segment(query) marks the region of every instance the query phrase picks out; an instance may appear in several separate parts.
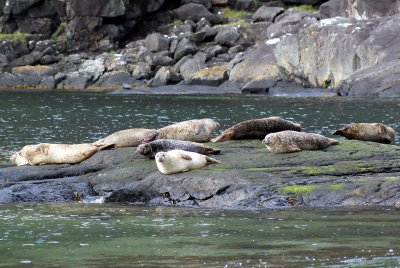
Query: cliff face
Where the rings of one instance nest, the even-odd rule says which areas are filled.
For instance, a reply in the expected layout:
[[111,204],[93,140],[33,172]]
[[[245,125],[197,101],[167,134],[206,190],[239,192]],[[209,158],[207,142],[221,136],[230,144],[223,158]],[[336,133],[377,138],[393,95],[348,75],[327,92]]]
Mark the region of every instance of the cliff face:
[[[164,0],[155,1],[111,0],[89,1],[67,0],[2,0],[0,4],[0,39],[0,88],[68,89],[81,90],[87,89],[102,90],[175,84],[233,87],[247,93],[270,93],[282,90],[297,90],[301,88],[319,88],[327,93],[335,92],[342,95],[391,97],[400,96],[400,89],[397,77],[398,69],[396,62],[399,51],[400,22],[396,14],[400,14],[400,0],[384,0],[377,3],[371,0],[273,0],[256,1],[248,0],[184,0],[180,1]],[[313,10],[303,11],[287,8],[294,4],[305,4],[314,5]],[[231,8],[245,9],[239,12]]]

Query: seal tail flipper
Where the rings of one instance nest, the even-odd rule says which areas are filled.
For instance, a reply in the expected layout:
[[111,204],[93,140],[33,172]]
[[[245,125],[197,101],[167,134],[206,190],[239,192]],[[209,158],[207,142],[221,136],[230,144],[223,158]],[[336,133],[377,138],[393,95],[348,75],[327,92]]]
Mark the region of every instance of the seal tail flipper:
[[329,145],[337,145],[341,143],[339,141],[334,139],[330,139]]
[[205,154],[219,154],[222,152],[220,151],[222,150],[211,147],[206,147],[204,155]]
[[332,135],[341,135],[342,137],[343,133],[344,130],[341,128],[342,129],[338,129],[333,132]]
[[99,151],[107,149],[114,148],[115,146],[115,144],[114,143],[108,144],[97,141],[97,142],[91,144],[97,147],[98,148],[98,152]]
[[213,139],[211,139],[211,142],[218,142],[222,141],[231,140],[233,138],[234,134],[233,135],[233,130],[229,129],[226,130],[220,134],[220,135]]
[[222,162],[218,160],[207,156],[205,156],[206,160],[207,160],[207,164],[219,164]]

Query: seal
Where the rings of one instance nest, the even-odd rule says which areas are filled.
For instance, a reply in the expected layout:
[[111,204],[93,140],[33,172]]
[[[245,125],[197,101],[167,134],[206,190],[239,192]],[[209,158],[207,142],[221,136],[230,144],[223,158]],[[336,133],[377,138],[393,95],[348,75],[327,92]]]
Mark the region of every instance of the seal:
[[184,121],[177,123],[164,127],[152,132],[145,136],[141,141],[145,143],[153,141],[157,139],[171,139],[188,141],[197,142],[206,142],[210,141],[212,133],[218,128],[219,124],[211,119],[208,118],[204,119],[196,119]]
[[160,152],[155,155],[156,164],[160,172],[164,174],[170,174],[179,173],[187,171],[194,169],[198,169],[203,167],[209,164],[217,164],[221,162],[213,158],[200,154],[193,152],[189,152],[182,150],[172,150],[167,152]]
[[22,165],[33,165],[56,164],[72,164],[79,163],[85,160],[100,150],[110,147],[111,145],[101,146],[97,146],[89,143],[83,144],[57,144],[42,143],[35,145],[28,145],[24,146],[21,150],[12,155],[10,159],[13,163],[19,166]]
[[332,135],[338,135],[343,136],[349,139],[353,139],[365,141],[369,141],[381,143],[390,144],[394,142],[395,138],[395,133],[394,129],[385,125],[381,123],[352,123],[336,130]]
[[154,160],[155,155],[159,152],[164,151],[164,152],[178,149],[191,152],[194,152],[205,155],[212,154],[219,154],[220,150],[203,144],[187,141],[176,140],[168,139],[159,139],[161,140],[156,140],[149,143],[142,144],[138,146],[136,152],[149,158]]
[[141,143],[141,139],[142,139],[148,134],[156,130],[152,129],[136,128],[131,128],[133,129],[129,129],[118,131],[108,136],[93,143],[94,145],[98,146],[102,146],[106,145],[113,144],[115,148],[131,147],[136,147]]
[[293,131],[281,131],[283,132],[271,133],[266,136],[262,142],[271,152],[276,153],[285,153],[298,152],[302,150],[322,150],[330,146],[339,144],[339,141],[324,136],[319,134],[301,132]]
[[217,137],[211,140],[213,142],[217,142],[230,140],[241,139],[263,139],[267,134],[286,130],[301,131],[300,124],[291,122],[286,120],[279,117],[270,117],[266,118],[247,120],[239,123],[227,129]]

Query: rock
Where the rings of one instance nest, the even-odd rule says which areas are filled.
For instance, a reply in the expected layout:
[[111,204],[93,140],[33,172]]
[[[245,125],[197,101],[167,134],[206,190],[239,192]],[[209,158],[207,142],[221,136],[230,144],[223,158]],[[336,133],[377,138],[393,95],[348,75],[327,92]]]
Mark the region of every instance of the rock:
[[155,66],[170,66],[175,64],[175,60],[168,56],[166,56],[170,54],[168,53],[157,53],[152,56],[152,65]]
[[86,73],[81,73],[76,71],[71,73],[66,74],[64,80],[63,80],[57,85],[57,89],[68,90],[81,90],[85,89],[87,85],[88,85],[92,78],[92,76]]
[[104,74],[92,85],[87,88],[90,89],[94,89],[98,90],[107,89],[120,89],[124,87],[128,87],[132,88],[139,83],[127,72],[125,71],[111,71],[113,72],[108,72]]
[[0,88],[19,88],[24,87],[25,84],[24,83],[21,79],[14,75],[6,72],[1,74],[0,75]]
[[229,0],[211,0],[212,4],[212,5],[216,5],[225,6],[229,4]]
[[[278,60],[277,63],[289,74],[309,82],[313,86],[326,88],[327,87],[335,88],[339,86],[341,82],[347,79],[356,71],[389,61],[394,58],[390,55],[395,55],[400,52],[400,48],[396,45],[400,40],[400,18],[396,17],[388,17],[377,20],[355,21],[344,18],[340,18],[326,19],[319,21],[312,18],[305,18],[299,26],[297,33],[295,32],[280,39],[276,39],[276,44],[275,55]],[[335,35],[330,34],[335,31]]]
[[361,0],[352,2],[337,0],[331,0],[321,5],[319,10],[322,18],[330,18],[339,16],[357,19],[360,20],[360,19],[377,18],[395,14],[397,13],[392,11],[395,10],[396,4],[399,1],[387,0],[383,0],[378,2],[371,0]]
[[55,1],[51,0],[45,0],[39,5],[35,5],[35,6],[28,9],[27,11],[27,15],[32,18],[38,18],[53,17],[57,15],[57,11]]
[[190,39],[195,42],[207,42],[213,40],[216,35],[217,35],[218,31],[214,28],[211,27],[207,25],[197,32],[195,34],[191,35]]
[[170,70],[166,67],[161,67],[156,73],[150,85],[155,87],[158,86],[163,86],[168,84],[170,76]]
[[219,45],[214,45],[216,46],[209,46],[205,51],[205,53],[209,54],[211,57],[215,57],[219,55],[220,54],[225,53],[229,50],[225,47],[223,47]]
[[153,73],[150,67],[150,65],[145,63],[140,62],[133,66],[132,71],[132,76],[133,78],[138,80],[147,79],[151,78],[153,75]]
[[178,7],[180,8],[174,9],[174,12],[179,19],[183,21],[188,20],[192,20],[195,22],[197,22],[204,18],[212,24],[219,24],[223,22],[223,18],[221,16],[214,14],[209,11],[202,5],[191,3]]
[[246,39],[248,43],[255,43],[259,41],[263,41],[267,39],[268,39],[268,29],[272,26],[270,25],[275,25],[271,22],[257,22],[255,23],[251,23],[242,25],[239,30],[240,30],[240,34]]
[[24,55],[14,60],[11,64],[12,67],[22,66],[29,65],[33,65],[39,62],[42,55],[42,53],[37,52],[33,52],[30,54]]
[[229,80],[241,83],[246,83],[254,79],[269,79],[267,78],[275,79],[279,78],[281,75],[274,53],[274,48],[275,44],[259,44],[251,49],[246,57],[236,59],[240,61],[234,65],[234,66],[230,72]]
[[205,62],[207,58],[206,54],[201,52],[199,52],[192,58],[185,61],[181,66],[179,70],[185,81],[189,81],[197,72],[205,68],[206,66]]
[[75,0],[71,0],[67,2],[67,12],[70,16],[77,17],[116,17],[125,15],[126,8],[125,4],[123,0],[91,0],[83,1]]
[[159,52],[169,50],[170,41],[169,41],[168,37],[166,37],[158,33],[152,33],[146,37],[144,44],[147,49],[148,50],[154,52]]
[[225,46],[231,47],[238,44],[241,37],[239,33],[236,31],[238,30],[230,27],[226,28],[223,28],[219,30],[217,36],[216,34],[215,41],[219,44]]
[[[394,206],[398,200],[397,191],[390,190],[399,188],[400,182],[392,178],[399,178],[400,170],[396,164],[400,158],[400,149],[396,146],[359,141],[341,140],[339,145],[330,147],[323,151],[306,151],[290,154],[271,154],[260,141],[249,140],[222,143],[218,146],[224,153],[214,157],[222,162],[218,165],[211,165],[202,169],[173,175],[163,175],[157,169],[153,161],[132,153],[132,148],[125,148],[101,151],[82,163],[74,165],[53,165],[12,167],[0,169],[0,202],[32,202],[73,201],[73,191],[83,192],[84,196],[98,195],[106,197],[106,202],[132,202],[141,201],[151,205],[193,206],[203,208],[238,209],[265,208],[300,206],[346,206],[350,205],[367,206]],[[61,183],[64,187],[55,187]]]
[[50,66],[36,65],[34,66],[26,66],[16,67],[12,68],[12,74],[16,76],[23,81],[23,84],[31,85],[34,86],[39,85],[42,79],[42,78],[46,77],[53,76],[57,73],[57,69]]
[[33,6],[42,1],[40,0],[22,0],[24,1],[16,0],[11,0],[7,2],[8,6],[7,4],[3,9],[3,13],[5,14],[9,14],[18,15],[23,13]]
[[254,13],[253,17],[253,21],[256,22],[266,21],[269,22],[274,22],[276,17],[284,12],[284,9],[279,7],[272,7],[262,6]]
[[187,39],[188,38],[185,38],[181,40],[181,41],[178,45],[174,55],[174,60],[177,61],[178,61],[183,57],[190,54],[194,54],[198,51],[198,47]]
[[53,20],[49,18],[29,18],[23,17],[25,18],[18,18],[16,21],[20,32],[32,34],[41,34],[47,36],[48,38],[55,28],[55,24]]
[[197,32],[204,28],[206,26],[211,26],[211,23],[206,20],[205,18],[201,18],[197,23],[195,31]]
[[354,73],[340,85],[338,92],[341,96],[360,97],[400,97],[400,60],[393,60],[382,64],[363,69]]
[[193,3],[202,5],[208,9],[210,9],[212,6],[211,0],[181,0],[181,5],[183,5]]
[[226,71],[226,66],[223,65],[219,66],[208,67],[195,73],[193,77],[190,80],[188,84],[191,85],[197,85],[214,86],[216,87],[220,85],[225,81],[228,79],[227,70]]
[[3,54],[0,54],[0,71],[1,73],[5,72],[8,68],[9,64],[10,64],[8,58],[7,60],[7,56]]
[[269,89],[275,87],[277,83],[277,79],[254,79],[244,85],[241,90],[243,94],[267,94],[269,93]]
[[105,64],[104,66],[105,59],[101,57],[98,58],[94,60],[87,60],[82,63],[79,70],[80,73],[86,73],[93,77],[93,80],[97,80],[105,71]]

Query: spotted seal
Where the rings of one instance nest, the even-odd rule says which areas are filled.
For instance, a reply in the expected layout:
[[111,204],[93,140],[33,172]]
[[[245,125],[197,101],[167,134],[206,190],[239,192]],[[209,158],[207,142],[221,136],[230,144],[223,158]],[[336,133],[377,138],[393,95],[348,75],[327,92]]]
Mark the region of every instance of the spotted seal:
[[267,135],[262,142],[271,152],[276,153],[286,153],[297,152],[303,150],[322,150],[330,146],[339,144],[339,141],[324,136],[319,134],[293,131],[280,131],[282,132],[271,133]]
[[150,133],[143,138],[142,142],[146,143],[158,139],[171,139],[188,141],[197,142],[208,142],[211,138],[212,133],[218,128],[219,124],[212,119],[207,118],[205,119],[196,119],[184,121],[167,126],[159,129]]
[[221,134],[217,137],[211,140],[213,142],[217,142],[230,140],[241,139],[263,139],[267,134],[286,130],[301,131],[301,128],[299,124],[288,121],[279,117],[269,117],[266,118],[247,120],[239,123],[227,129]]
[[193,152],[189,152],[182,150],[172,150],[167,152],[158,152],[155,156],[156,163],[158,168],[161,173],[166,174],[171,174],[178,173],[201,168],[209,164],[217,164],[221,162],[210,157],[200,154]]
[[349,139],[353,139],[365,141],[369,141],[381,143],[390,144],[394,142],[395,138],[395,130],[392,128],[385,125],[381,123],[352,123],[336,130],[332,135],[338,135],[343,136]]
[[151,132],[155,131],[154,129],[134,128],[130,129],[129,129],[118,131],[108,136],[93,143],[94,145],[98,146],[102,146],[110,144],[114,144],[115,149],[116,148],[131,147],[136,147],[141,143],[141,139]]
[[167,151],[178,149],[191,152],[194,152],[206,155],[211,154],[219,154],[220,150],[203,144],[187,141],[176,140],[168,139],[160,139],[151,142],[142,144],[138,146],[136,152],[149,158],[153,159],[157,153],[162,151],[166,152]]
[[56,164],[72,164],[79,163],[85,160],[100,150],[104,149],[112,145],[98,146],[89,143],[83,144],[57,144],[41,143],[36,145],[28,145],[24,146],[21,150],[13,154],[10,159],[13,163],[19,166],[22,165],[33,165]]

